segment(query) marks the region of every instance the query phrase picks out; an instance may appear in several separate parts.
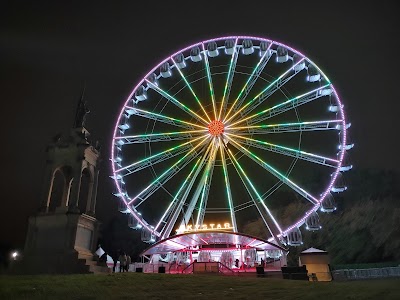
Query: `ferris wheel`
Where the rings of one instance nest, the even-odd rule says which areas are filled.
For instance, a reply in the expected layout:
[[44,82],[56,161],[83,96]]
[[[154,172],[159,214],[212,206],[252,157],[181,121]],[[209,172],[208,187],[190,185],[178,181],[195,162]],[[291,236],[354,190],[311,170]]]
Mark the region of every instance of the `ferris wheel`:
[[135,87],[122,107],[116,123],[112,143],[112,170],[121,212],[128,213],[131,227],[142,230],[142,239],[149,243],[167,238],[183,227],[200,228],[228,223],[234,232],[243,232],[245,225],[260,218],[266,229],[266,239],[297,245],[302,244],[300,227],[304,225],[309,230],[320,229],[318,211],[330,212],[336,209],[333,194],[346,191],[342,173],[353,168],[346,161],[345,152],[354,146],[348,142],[346,130],[351,126],[345,119],[343,105],[332,83],[316,64],[300,52],[284,44],[264,38],[245,36],[229,36],[204,41],[188,46],[167,57],[148,72]]

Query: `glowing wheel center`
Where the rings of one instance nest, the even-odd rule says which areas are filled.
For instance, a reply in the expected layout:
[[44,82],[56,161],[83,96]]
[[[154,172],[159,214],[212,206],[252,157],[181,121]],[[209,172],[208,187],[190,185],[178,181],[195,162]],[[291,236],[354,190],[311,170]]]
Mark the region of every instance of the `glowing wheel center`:
[[218,120],[213,120],[208,126],[209,133],[214,136],[217,136],[223,133],[224,131],[224,124],[222,122]]

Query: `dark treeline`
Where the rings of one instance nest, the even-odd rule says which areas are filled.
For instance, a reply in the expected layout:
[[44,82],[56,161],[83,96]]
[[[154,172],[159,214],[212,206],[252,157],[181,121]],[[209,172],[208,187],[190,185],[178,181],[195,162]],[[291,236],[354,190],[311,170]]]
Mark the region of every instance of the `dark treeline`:
[[[302,225],[301,229],[304,243],[301,247],[290,247],[289,263],[296,265],[298,254],[307,248],[313,247],[329,251],[331,256],[332,264],[345,264],[391,262],[400,262],[400,173],[392,170],[364,169],[357,169],[344,174],[348,188],[346,192],[335,195],[337,210],[331,213],[319,213],[322,229],[315,232],[308,232]],[[245,227],[247,233],[259,236],[266,235],[261,220],[256,220]],[[296,212],[297,202],[292,202],[285,206],[275,209],[275,213],[288,217]],[[277,199],[284,202],[286,199]]]

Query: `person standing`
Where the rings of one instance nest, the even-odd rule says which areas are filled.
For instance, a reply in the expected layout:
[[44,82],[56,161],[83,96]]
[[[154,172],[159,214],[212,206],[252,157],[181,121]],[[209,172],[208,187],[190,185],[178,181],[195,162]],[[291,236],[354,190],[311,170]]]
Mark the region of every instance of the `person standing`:
[[125,269],[127,273],[129,270],[130,265],[131,263],[131,259],[130,255],[125,256],[127,257],[127,258]]
[[123,252],[122,251],[119,257],[120,265],[120,272],[124,272],[126,269],[127,257],[125,253]]
[[115,273],[118,259],[119,259],[119,256],[120,250],[113,250],[111,253],[112,257],[111,255],[113,262],[113,273]]

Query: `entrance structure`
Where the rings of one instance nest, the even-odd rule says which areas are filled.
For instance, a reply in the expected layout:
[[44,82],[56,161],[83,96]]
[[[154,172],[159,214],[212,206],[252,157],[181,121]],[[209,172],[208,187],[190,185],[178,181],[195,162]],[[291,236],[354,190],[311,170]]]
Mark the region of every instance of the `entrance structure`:
[[66,134],[60,134],[55,137],[52,143],[48,145],[41,204],[39,212],[29,218],[28,230],[25,245],[23,260],[16,265],[14,271],[18,273],[32,274],[43,273],[82,273],[95,272],[107,270],[93,261],[93,254],[95,250],[98,236],[99,223],[95,217],[96,197],[99,168],[100,147],[98,145],[93,146],[89,139],[90,134],[84,126],[85,116],[88,111],[82,97],[79,103],[73,128]]
[[187,232],[175,235],[156,243],[144,251],[141,256],[151,258],[148,263],[143,265],[145,272],[157,272],[158,267],[166,267],[168,273],[218,273],[255,272],[256,268],[260,266],[270,271],[280,271],[282,265],[286,265],[286,249],[275,244],[252,236],[238,233],[212,229],[214,230],[203,230],[191,232]]

